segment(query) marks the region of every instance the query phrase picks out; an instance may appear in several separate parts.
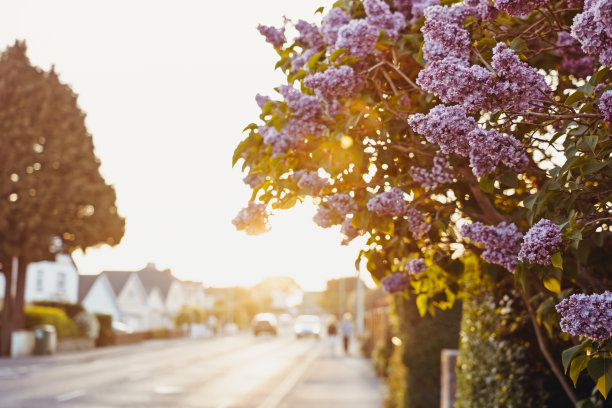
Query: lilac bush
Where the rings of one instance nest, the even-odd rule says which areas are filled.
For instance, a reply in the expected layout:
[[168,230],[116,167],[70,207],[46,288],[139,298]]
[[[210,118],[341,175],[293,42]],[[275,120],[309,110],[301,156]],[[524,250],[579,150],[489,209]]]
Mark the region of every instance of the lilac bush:
[[322,189],[326,188],[330,184],[327,180],[319,176],[316,171],[310,171],[302,169],[294,172],[292,176],[292,179],[297,182],[298,187],[310,190],[314,194],[318,194]]
[[601,64],[607,66],[612,66],[612,7],[609,0],[586,0],[583,12],[574,17],[571,32],[572,36],[580,42],[582,49],[585,53],[597,55]]
[[425,214],[419,211],[414,208],[409,208],[406,212],[408,223],[408,227],[412,234],[415,239],[420,239],[431,229],[431,225],[425,221]]
[[382,286],[385,291],[392,294],[404,291],[410,289],[410,278],[406,275],[398,272],[385,276],[381,281]]
[[473,242],[483,244],[485,248],[481,256],[488,262],[502,266],[510,272],[514,272],[517,264],[517,260],[521,245],[520,245],[523,235],[513,223],[500,222],[497,226],[491,226],[485,225],[480,222],[476,222],[471,224],[465,225],[461,228],[461,235],[469,239]]
[[349,194],[343,193],[338,193],[331,196],[329,196],[327,202],[330,208],[338,214],[343,217],[349,214],[352,214],[358,211],[358,208],[353,198]]
[[387,36],[393,39],[397,38],[400,32],[405,26],[405,16],[398,12],[392,13],[387,3],[381,0],[364,0],[364,6],[366,14],[366,22],[372,26],[384,31]]
[[232,221],[237,230],[244,230],[249,235],[256,235],[268,230],[267,224],[268,222],[268,214],[266,211],[266,205],[263,203],[256,203],[250,200],[246,208],[241,209],[236,217]]
[[433,160],[433,164],[431,169],[411,166],[409,170],[410,175],[415,182],[421,185],[425,189],[431,190],[436,188],[440,185],[448,183],[452,183],[454,179],[453,175],[450,171],[450,163],[447,157],[441,156],[436,156]]
[[259,25],[257,29],[261,35],[263,35],[268,43],[272,44],[275,48],[279,48],[286,42],[286,38],[284,34],[285,28],[279,29],[271,26]]
[[348,54],[358,58],[364,58],[373,51],[379,35],[379,30],[375,27],[371,25],[364,19],[357,20],[351,20],[348,24],[341,27],[338,32],[338,37],[334,47],[337,49],[347,49]]
[[419,258],[408,261],[408,262],[406,266],[406,270],[409,274],[416,275],[424,271],[426,268],[425,262],[423,258]]
[[612,124],[612,91],[608,90],[609,91],[604,92],[600,98],[598,105],[598,107],[603,116],[604,120],[610,124]]
[[304,79],[304,86],[315,90],[316,94],[324,100],[328,100],[353,96],[359,90],[363,83],[360,78],[356,76],[354,70],[349,66],[344,65],[338,68],[331,67],[324,71],[315,74]]

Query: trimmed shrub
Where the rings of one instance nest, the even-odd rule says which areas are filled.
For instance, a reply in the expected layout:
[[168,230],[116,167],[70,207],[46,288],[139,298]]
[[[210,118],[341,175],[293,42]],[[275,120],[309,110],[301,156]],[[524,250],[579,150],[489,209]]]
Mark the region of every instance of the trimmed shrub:
[[75,324],[66,314],[63,310],[52,307],[27,305],[25,308],[25,324],[26,328],[33,329],[38,326],[48,324],[54,326],[56,330],[58,339],[69,337],[79,337],[79,330]]
[[65,302],[55,301],[50,301],[47,300],[43,301],[37,301],[33,302],[33,305],[57,308],[63,310],[68,317],[73,319],[81,313],[87,312],[85,308],[80,304],[74,304]]
[[99,332],[98,338],[96,340],[96,347],[101,347],[110,346],[115,344],[115,337],[114,332],[112,328],[112,316],[107,314],[95,314],[97,319],[100,327]]
[[461,305],[457,302],[451,310],[437,311],[435,316],[428,315],[420,317],[414,298],[407,298],[401,295],[394,295],[391,303],[390,318],[392,326],[392,336],[397,338],[394,342],[393,349],[389,362],[387,381],[389,388],[389,397],[386,403],[387,408],[428,408],[440,406],[440,355],[442,350],[447,348],[456,349],[459,343],[459,332],[461,317]]

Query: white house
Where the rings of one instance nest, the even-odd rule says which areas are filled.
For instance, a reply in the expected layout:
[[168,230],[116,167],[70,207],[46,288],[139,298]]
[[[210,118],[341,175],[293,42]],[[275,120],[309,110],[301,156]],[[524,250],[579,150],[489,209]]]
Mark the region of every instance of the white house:
[[106,275],[101,274],[99,275],[80,275],[79,286],[79,302],[90,312],[94,313],[107,314],[112,316],[113,321],[121,321],[121,312],[118,305],[114,291]]
[[210,305],[206,296],[203,284],[201,282],[191,281],[184,281],[182,282],[184,297],[184,304],[191,306],[195,306],[204,309],[210,308],[213,305]]
[[144,268],[138,272],[139,277],[149,292],[155,287],[159,288],[164,304],[166,320],[168,323],[172,324],[175,315],[185,303],[185,296],[182,283],[174,277],[169,269],[161,271],[156,268],[154,264],[150,263]]
[[[26,269],[26,279],[24,297],[26,303],[31,303],[36,301],[49,300],[76,303],[78,299],[79,272],[70,255],[62,254],[56,254],[56,261],[45,261],[30,263]],[[0,297],[4,298],[5,284],[4,275],[0,274]]]
[[105,275],[110,283],[114,292],[121,316],[120,320],[135,330],[144,330],[148,328],[147,322],[148,318],[148,298],[147,293],[137,273],[129,271],[103,271],[100,275]]

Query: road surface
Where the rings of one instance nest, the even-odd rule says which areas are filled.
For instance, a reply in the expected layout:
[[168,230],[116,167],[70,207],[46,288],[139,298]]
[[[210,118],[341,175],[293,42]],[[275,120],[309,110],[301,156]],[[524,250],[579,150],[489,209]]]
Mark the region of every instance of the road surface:
[[289,332],[278,336],[253,336],[247,332],[233,336],[210,339],[186,339],[150,341],[136,345],[115,347],[51,356],[0,360],[0,408],[51,408],[55,407],[88,408],[114,407],[235,408],[343,407],[342,401],[354,408],[380,408],[380,386],[375,378],[369,378],[368,362],[356,357],[330,356],[325,339],[295,339]]

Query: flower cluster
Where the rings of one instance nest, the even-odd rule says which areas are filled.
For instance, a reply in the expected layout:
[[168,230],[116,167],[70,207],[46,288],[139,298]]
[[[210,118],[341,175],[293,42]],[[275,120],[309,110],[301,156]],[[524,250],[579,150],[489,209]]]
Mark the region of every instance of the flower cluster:
[[361,234],[360,230],[352,225],[352,219],[347,217],[341,224],[341,231],[344,236],[343,241],[342,239],[341,245],[347,245],[355,238]]
[[558,48],[557,53],[562,59],[560,65],[560,70],[576,75],[580,77],[585,77],[593,73],[597,63],[597,59],[594,57],[585,55],[581,50],[579,42],[571,36],[570,32],[562,31],[558,35],[556,44]]
[[586,0],[584,6],[584,11],[574,17],[573,24],[571,28],[571,35],[578,40],[582,46],[582,50],[586,53],[598,55],[601,64],[607,66],[612,66],[612,5],[609,0]]
[[525,235],[519,254],[519,259],[522,261],[528,260],[532,264],[551,265],[551,253],[559,250],[562,240],[560,228],[554,223],[547,219],[541,219],[538,223],[531,227]]
[[338,38],[335,44],[336,49],[347,49],[348,54],[358,58],[363,58],[369,54],[374,48],[379,35],[379,30],[375,27],[367,23],[366,19],[360,19],[358,20],[352,20],[346,25],[342,26],[338,32]]
[[262,203],[256,203],[252,201],[249,201],[248,206],[240,210],[237,216],[232,221],[237,230],[244,230],[249,235],[256,235],[265,232],[269,229],[267,225],[268,219],[268,214],[266,211],[266,205]]
[[301,141],[306,136],[319,134],[325,127],[322,123],[323,109],[320,100],[314,96],[304,94],[289,85],[284,85],[279,87],[279,91],[284,98],[287,105],[293,112],[283,130],[290,138],[297,142]]
[[560,323],[562,331],[574,335],[582,335],[596,341],[603,341],[612,337],[612,292],[606,291],[600,294],[584,295],[586,294],[575,294],[560,302],[555,308],[562,316]]
[[347,214],[351,214],[356,213],[358,209],[357,205],[354,200],[351,196],[345,193],[338,193],[328,197],[327,203],[329,207],[339,215],[344,218]]
[[285,28],[279,29],[271,26],[259,25],[257,28],[260,34],[264,36],[267,42],[271,44],[276,48],[280,47],[287,41],[284,34]]
[[366,19],[367,23],[376,28],[384,31],[389,38],[395,39],[399,36],[399,32],[405,27],[406,20],[404,15],[399,12],[391,13],[389,6],[384,1],[378,0],[364,0],[364,7],[366,14]]
[[262,181],[262,180],[259,174],[248,174],[247,176],[243,178],[243,182],[253,188],[257,187]]
[[430,230],[431,226],[425,220],[425,214],[424,214],[413,208],[409,208],[406,213],[407,218],[408,222],[408,227],[412,234],[415,239],[420,239]]
[[410,274],[411,274],[415,275],[420,273],[426,269],[425,261],[421,258],[417,258],[409,261],[406,266],[406,271]]
[[453,175],[449,172],[450,164],[447,158],[443,156],[435,156],[433,160],[433,166],[429,169],[418,167],[410,167],[409,172],[410,175],[415,182],[420,184],[425,189],[432,190],[442,184],[453,182]]
[[396,293],[401,292],[405,290],[410,289],[410,280],[408,276],[404,274],[398,272],[386,276],[380,281],[385,291],[389,293]]
[[512,273],[515,269],[520,248],[520,243],[523,235],[514,224],[510,223],[502,222],[495,226],[487,226],[479,222],[463,226],[461,230],[461,235],[469,239],[473,242],[480,243],[486,247],[481,256],[485,261],[502,266]]
[[302,169],[294,172],[292,176],[293,180],[296,181],[299,188],[306,189],[310,191],[316,195],[319,191],[328,186],[328,182],[325,178],[320,177],[316,171],[310,171]]
[[403,216],[407,210],[407,206],[404,197],[404,192],[400,189],[395,187],[390,190],[378,194],[367,202],[367,209],[375,213],[379,216],[389,215],[394,216]]
[[493,171],[500,162],[515,172],[520,172],[526,167],[529,161],[524,149],[518,140],[508,135],[502,134],[492,129],[488,130],[480,129],[474,119],[468,116],[463,108],[459,106],[436,105],[427,115],[415,114],[408,122],[414,131],[425,136],[426,140],[431,143],[437,143],[444,154],[453,153],[469,157],[475,175],[482,176],[489,172]]
[[323,99],[327,101],[334,99],[353,96],[361,87],[363,82],[360,78],[356,76],[352,67],[345,65],[338,67],[331,67],[322,72],[317,73],[304,79],[303,83],[306,87],[314,89],[316,94]]
[[323,207],[324,206],[319,206],[316,213],[313,218],[313,221],[318,225],[323,228],[329,228],[337,223],[334,220],[335,214],[331,209]]
[[324,41],[322,37],[321,33],[319,29],[315,24],[309,23],[301,19],[294,25],[300,36],[294,40],[301,43],[305,46],[303,47],[314,49],[318,49],[324,46]]
[[258,93],[255,98],[257,105],[261,108],[263,108],[264,107],[266,103],[270,101],[270,97],[262,95],[261,95]]
[[612,124],[612,90],[607,90],[609,91],[604,92],[600,98],[598,105],[598,107],[603,116],[605,121]]
[[346,25],[351,21],[351,17],[345,12],[340,8],[335,7],[331,9],[323,19],[321,27],[321,31],[323,35],[324,40],[327,44],[332,45],[336,44],[337,39],[340,28]]
[[495,7],[501,10],[505,11],[509,14],[515,16],[525,16],[531,13],[532,10],[543,5],[550,0],[494,0]]
[[284,130],[280,132],[271,126],[262,126],[257,129],[259,133],[263,138],[264,142],[272,147],[272,156],[274,157],[285,153],[291,148],[296,147],[296,140],[290,137]]

